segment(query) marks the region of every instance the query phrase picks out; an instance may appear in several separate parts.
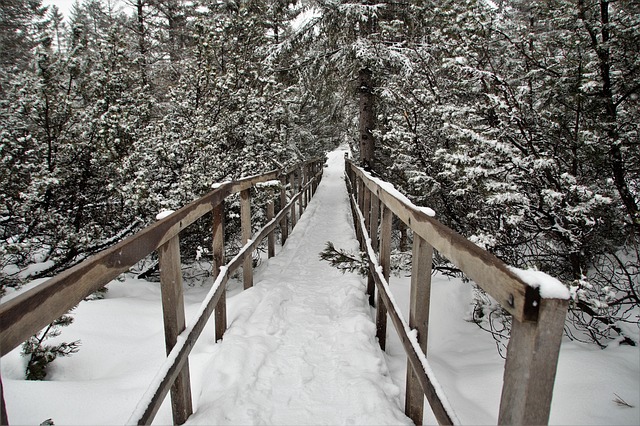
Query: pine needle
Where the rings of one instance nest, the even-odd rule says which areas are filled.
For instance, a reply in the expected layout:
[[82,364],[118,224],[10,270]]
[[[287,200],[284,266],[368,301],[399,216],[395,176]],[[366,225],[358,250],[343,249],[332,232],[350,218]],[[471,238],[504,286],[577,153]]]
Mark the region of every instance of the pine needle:
[[617,397],[612,401],[615,402],[617,405],[625,407],[634,408],[634,406],[628,403],[615,393],[613,394]]

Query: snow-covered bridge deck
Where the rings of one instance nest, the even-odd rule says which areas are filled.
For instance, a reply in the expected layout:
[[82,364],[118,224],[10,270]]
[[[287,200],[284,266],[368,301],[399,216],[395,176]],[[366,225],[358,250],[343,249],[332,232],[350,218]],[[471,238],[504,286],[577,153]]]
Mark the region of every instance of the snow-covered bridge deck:
[[236,296],[236,317],[230,320],[229,327],[206,371],[202,394],[194,397],[195,412],[186,424],[402,424],[411,423],[400,408],[400,389],[391,382],[383,354],[374,336],[376,331],[362,279],[352,274],[343,274],[318,257],[328,240],[339,248],[358,250],[343,178],[344,168],[343,151],[334,151],[330,155],[323,179],[307,209],[281,250],[256,277],[254,287]]

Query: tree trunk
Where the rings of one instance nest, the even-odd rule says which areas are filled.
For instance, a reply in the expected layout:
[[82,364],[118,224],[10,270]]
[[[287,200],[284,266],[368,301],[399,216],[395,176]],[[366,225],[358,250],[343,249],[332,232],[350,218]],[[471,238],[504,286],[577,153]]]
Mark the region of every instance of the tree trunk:
[[138,41],[138,45],[140,57],[140,69],[142,84],[144,87],[147,83],[147,75],[146,71],[147,65],[147,56],[145,27],[144,16],[144,0],[137,0],[136,6],[137,22]]
[[603,0],[599,1],[600,15],[600,40],[598,40],[597,29],[590,25],[588,19],[588,5],[582,0],[578,4],[578,15],[582,20],[591,40],[591,46],[598,58],[600,74],[602,81],[601,99],[604,105],[603,118],[609,149],[608,153],[613,181],[622,202],[631,220],[632,227],[637,233],[640,229],[640,209],[634,195],[630,189],[627,179],[628,166],[625,161],[621,147],[622,142],[618,130],[618,117],[617,108],[614,97],[614,86],[612,76],[612,59],[609,45],[611,37],[610,29],[609,0]]
[[360,69],[358,77],[359,107],[359,132],[360,138],[359,142],[360,152],[360,164],[367,170],[372,170],[374,159],[374,149],[375,145],[372,131],[375,127],[375,118],[374,99],[372,81],[372,72],[367,67]]

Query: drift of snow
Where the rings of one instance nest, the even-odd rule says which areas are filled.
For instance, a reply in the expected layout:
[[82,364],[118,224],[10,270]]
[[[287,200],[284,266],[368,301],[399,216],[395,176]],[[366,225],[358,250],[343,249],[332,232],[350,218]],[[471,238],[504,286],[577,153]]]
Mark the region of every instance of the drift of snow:
[[530,286],[534,288],[539,288],[541,298],[569,299],[570,295],[569,290],[557,279],[541,271],[531,269],[525,270],[510,266],[508,268],[522,280]]
[[436,213],[433,209],[429,207],[419,206],[416,205],[406,197],[403,193],[396,189],[394,185],[388,182],[382,180],[372,175],[368,172],[362,169],[361,170],[366,176],[391,195],[400,200],[410,208],[414,210],[419,211],[431,217],[435,217]]
[[174,213],[174,210],[161,210],[156,216],[156,220],[161,220],[169,216]]

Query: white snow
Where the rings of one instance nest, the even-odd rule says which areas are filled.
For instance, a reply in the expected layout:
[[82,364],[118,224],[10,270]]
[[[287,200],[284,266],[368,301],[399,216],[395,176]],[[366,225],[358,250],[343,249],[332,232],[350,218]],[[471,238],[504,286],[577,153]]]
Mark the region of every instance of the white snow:
[[[189,357],[195,414],[189,419],[188,424],[400,424],[408,422],[402,413],[406,360],[401,344],[390,323],[386,354],[379,352],[362,279],[352,274],[343,275],[317,259],[329,239],[339,248],[357,250],[342,175],[342,152],[332,153],[322,182],[302,219],[276,257],[264,262],[255,272],[255,287],[243,292],[239,281],[229,283],[227,305],[229,329],[221,343],[215,343],[214,323],[211,319]],[[37,424],[51,417],[57,425],[108,425],[125,423],[166,361],[159,283],[128,278],[124,282],[113,281],[104,300],[82,302],[73,312],[75,320],[55,341],[83,341],[79,353],[54,361],[45,382],[24,381],[25,360],[16,349],[1,359],[2,380],[10,424]],[[470,284],[436,275],[432,278],[428,358],[432,371],[463,424],[496,424],[504,364],[495,348],[493,338],[465,319],[473,296]],[[612,345],[605,349],[565,339],[561,349],[550,424],[637,424],[640,417],[640,359],[638,347]],[[189,326],[214,285],[185,287],[185,311]],[[410,278],[392,276],[389,285],[396,301],[407,317]],[[155,425],[172,423],[168,397],[156,416]],[[432,413],[425,408],[425,424],[435,423]],[[633,407],[616,404],[617,395]]]
[[156,220],[161,220],[169,216],[174,213],[174,210],[161,210],[156,216]]
[[372,175],[368,172],[362,169],[361,170],[366,176],[391,195],[403,202],[408,207],[414,210],[419,211],[431,217],[435,217],[436,213],[432,208],[421,206],[417,206],[406,197],[403,193],[396,189],[394,185],[390,183],[380,179]]
[[318,258],[328,240],[342,248],[355,250],[357,246],[350,223],[349,210],[341,174],[342,152],[333,152],[329,158],[329,167],[317,192],[282,250],[257,277],[255,286],[235,297],[236,313],[229,316],[229,329],[213,355],[204,375],[207,379],[197,403],[197,411],[186,424],[406,424],[410,422],[400,410],[400,390],[391,380],[382,354],[375,339],[375,326],[370,317],[362,280],[355,276],[342,274]]
[[543,298],[570,299],[570,293],[566,286],[562,284],[559,280],[541,271],[530,269],[525,270],[510,266],[508,268],[526,283],[532,287],[539,288],[541,297]]
[[269,181],[256,183],[256,187],[261,188],[274,187],[278,187],[281,185],[281,181],[279,180],[271,180]]
[[231,182],[232,181],[225,181],[212,184],[212,189],[216,189],[219,188],[224,185]]

